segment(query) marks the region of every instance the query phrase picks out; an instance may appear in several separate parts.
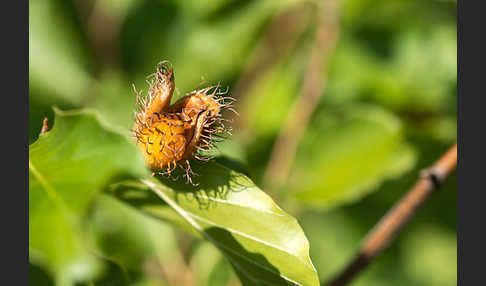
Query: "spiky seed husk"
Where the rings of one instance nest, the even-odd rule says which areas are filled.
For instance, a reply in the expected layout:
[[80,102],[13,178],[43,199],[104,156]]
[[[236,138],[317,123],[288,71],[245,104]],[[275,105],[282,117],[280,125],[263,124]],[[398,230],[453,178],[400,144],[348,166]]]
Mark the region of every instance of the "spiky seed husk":
[[207,155],[215,151],[215,143],[225,139],[227,135],[231,135],[231,130],[223,123],[228,121],[221,116],[222,110],[227,109],[236,113],[232,105],[234,99],[226,95],[228,91],[220,91],[220,84],[191,92],[173,104],[169,106],[175,86],[173,69],[169,61],[162,61],[157,65],[156,72],[148,77],[152,79],[147,97],[142,97],[140,93],[135,90],[137,97],[136,101],[138,108],[135,113],[135,124],[133,132],[140,150],[143,154],[148,165],[153,171],[160,171],[165,170],[164,174],[170,174],[178,165],[186,171],[185,176],[188,182],[192,183],[191,175],[195,175],[190,166],[189,159],[194,158],[205,162],[212,158]]

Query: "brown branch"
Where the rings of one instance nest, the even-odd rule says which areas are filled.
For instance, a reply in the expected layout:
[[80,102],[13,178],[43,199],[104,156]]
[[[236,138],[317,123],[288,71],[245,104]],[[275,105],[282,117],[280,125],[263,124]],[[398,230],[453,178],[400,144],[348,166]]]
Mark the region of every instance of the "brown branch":
[[457,162],[457,144],[454,144],[433,166],[423,171],[415,185],[380,221],[370,232],[365,239],[360,251],[352,261],[336,278],[326,285],[333,286],[337,286],[346,285],[372,261],[394,238],[397,234],[409,221],[413,216],[417,210],[439,187],[452,171],[456,170]]
[[320,21],[319,25],[309,59],[302,87],[297,98],[290,109],[287,118],[274,146],[264,176],[264,183],[268,190],[272,190],[277,183],[283,183],[287,178],[299,143],[308,125],[310,118],[316,107],[318,102],[324,91],[327,79],[327,71],[329,63],[329,59],[335,47],[338,37],[339,28],[338,21],[338,0],[327,0],[321,2],[322,8],[320,15]]

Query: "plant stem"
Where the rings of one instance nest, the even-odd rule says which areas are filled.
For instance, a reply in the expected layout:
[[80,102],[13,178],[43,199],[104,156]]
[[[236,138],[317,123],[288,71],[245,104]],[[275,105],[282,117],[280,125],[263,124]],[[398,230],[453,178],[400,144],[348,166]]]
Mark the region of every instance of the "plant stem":
[[336,286],[346,285],[372,261],[395,237],[400,230],[406,225],[416,212],[419,207],[437,190],[450,173],[456,169],[457,163],[457,144],[454,144],[441,158],[437,160],[433,166],[421,172],[421,175],[416,183],[401,200],[396,203],[371,231],[367,235],[358,253],[348,266],[334,279],[330,282],[323,285]]

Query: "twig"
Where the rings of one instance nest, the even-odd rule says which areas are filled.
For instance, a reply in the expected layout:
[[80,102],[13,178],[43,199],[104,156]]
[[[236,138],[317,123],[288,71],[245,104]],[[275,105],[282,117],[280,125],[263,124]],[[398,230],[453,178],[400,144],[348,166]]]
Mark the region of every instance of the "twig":
[[326,82],[329,59],[335,47],[338,37],[338,0],[327,0],[321,2],[322,8],[320,15],[320,22],[309,59],[303,84],[299,94],[292,106],[282,129],[273,148],[264,176],[264,182],[267,190],[271,190],[276,184],[284,182],[288,175],[299,143],[308,125],[311,116],[324,90]]
[[405,226],[415,213],[420,206],[435,192],[452,171],[456,170],[457,162],[457,144],[454,144],[433,166],[421,172],[421,175],[412,189],[391,209],[369,233],[365,239],[360,251],[352,261],[336,278],[326,285],[333,286],[337,286],[346,285],[372,261],[394,238],[401,229]]

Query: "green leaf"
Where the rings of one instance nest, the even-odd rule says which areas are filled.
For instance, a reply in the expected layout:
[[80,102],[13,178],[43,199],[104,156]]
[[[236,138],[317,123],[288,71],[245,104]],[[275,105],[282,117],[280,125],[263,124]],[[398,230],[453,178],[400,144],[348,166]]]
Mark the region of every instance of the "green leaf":
[[[203,165],[193,164],[194,171],[200,175],[195,178],[201,184],[196,188],[184,183],[182,179],[175,181],[153,178],[145,180],[141,183],[128,182],[114,187],[112,193],[121,199],[154,217],[170,221],[192,233],[207,240],[217,247],[232,265],[244,285],[319,285],[316,271],[309,257],[309,243],[296,219],[281,210],[270,197],[253,184],[248,177],[215,163],[208,163]],[[166,205],[162,204],[154,193],[165,201]]]
[[415,154],[412,148],[404,141],[401,122],[394,115],[379,107],[363,105],[353,105],[343,109],[323,111],[314,121],[318,126],[311,127],[297,153],[295,170],[290,177],[291,188],[295,190],[294,196],[302,202],[311,206],[322,208],[330,208],[345,203],[353,202],[375,190],[385,180],[397,177],[410,169],[415,163]]
[[98,115],[92,111],[70,111],[66,112],[55,109],[55,123],[52,130],[40,136],[38,140],[29,146],[29,259],[32,263],[46,268],[59,284],[70,284],[75,282],[93,278],[99,273],[100,265],[87,251],[82,230],[82,221],[91,203],[100,189],[115,178],[141,177],[147,174],[142,157],[136,149],[121,132],[113,129],[102,123]]

